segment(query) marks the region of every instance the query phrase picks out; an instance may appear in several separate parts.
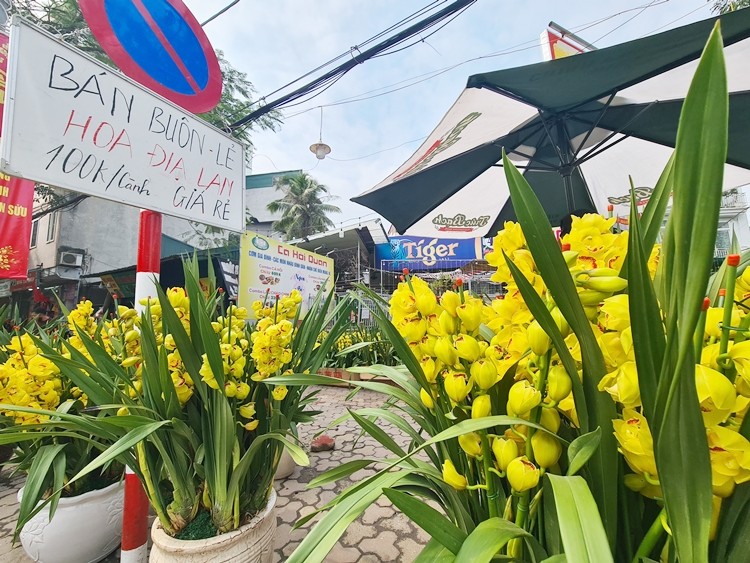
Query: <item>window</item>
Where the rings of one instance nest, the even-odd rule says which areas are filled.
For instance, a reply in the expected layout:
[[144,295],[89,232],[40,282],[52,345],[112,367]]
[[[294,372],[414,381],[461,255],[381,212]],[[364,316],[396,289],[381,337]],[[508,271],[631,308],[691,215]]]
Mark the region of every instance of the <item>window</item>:
[[52,242],[55,238],[57,212],[53,212],[48,215],[47,236],[45,241]]
[[37,244],[38,230],[39,219],[35,219],[32,221],[30,245],[30,248],[34,248]]

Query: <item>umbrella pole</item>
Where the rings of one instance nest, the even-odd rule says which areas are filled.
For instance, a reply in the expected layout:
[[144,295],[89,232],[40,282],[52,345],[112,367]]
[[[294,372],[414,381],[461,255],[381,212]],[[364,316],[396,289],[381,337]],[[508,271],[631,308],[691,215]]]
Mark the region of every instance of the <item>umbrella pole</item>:
[[565,193],[566,202],[568,209],[570,214],[575,208],[575,204],[573,190],[573,182],[572,178],[574,155],[571,148],[569,138],[563,120],[559,120],[557,124],[558,142],[558,152],[563,166],[561,166],[559,172],[562,176]]
[[573,192],[572,167],[567,166],[561,169],[561,173],[563,180],[566,202],[569,214],[573,212],[575,207]]

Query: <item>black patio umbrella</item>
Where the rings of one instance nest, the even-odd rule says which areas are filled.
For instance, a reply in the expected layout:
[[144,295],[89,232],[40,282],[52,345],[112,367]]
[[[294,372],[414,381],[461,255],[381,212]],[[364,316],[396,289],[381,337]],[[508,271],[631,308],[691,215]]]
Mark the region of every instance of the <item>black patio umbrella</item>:
[[707,38],[716,20],[721,20],[730,90],[729,148],[724,189],[750,184],[750,79],[750,8],[625,43],[557,60],[470,76],[467,87],[434,131],[407,162],[372,189],[351,200],[373,209],[391,222],[399,233],[465,238],[495,234],[506,220],[515,219],[501,162],[502,148],[530,181],[554,226],[569,212],[584,210],[606,212],[608,205],[627,205],[631,175],[639,197],[646,200],[674,147],[682,103]]

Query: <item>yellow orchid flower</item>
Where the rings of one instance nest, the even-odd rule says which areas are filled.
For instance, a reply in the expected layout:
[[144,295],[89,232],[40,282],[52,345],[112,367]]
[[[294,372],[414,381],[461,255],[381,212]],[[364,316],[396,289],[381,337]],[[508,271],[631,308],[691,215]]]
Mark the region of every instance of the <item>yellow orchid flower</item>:
[[459,491],[465,490],[468,484],[466,477],[458,473],[453,463],[449,460],[445,460],[443,464],[442,471],[443,480],[450,486]]
[[522,492],[535,487],[538,483],[540,475],[539,469],[525,456],[515,458],[509,463],[506,469],[506,475],[511,488],[516,492]]
[[722,423],[729,417],[735,405],[736,399],[735,387],[726,376],[716,370],[697,364],[696,369],[696,389],[704,424],[709,427]]

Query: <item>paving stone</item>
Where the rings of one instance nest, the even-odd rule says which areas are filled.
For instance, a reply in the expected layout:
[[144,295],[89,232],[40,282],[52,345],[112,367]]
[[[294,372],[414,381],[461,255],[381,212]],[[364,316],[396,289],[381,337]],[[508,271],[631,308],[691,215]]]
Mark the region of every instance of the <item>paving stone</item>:
[[379,506],[382,507],[390,507],[392,506],[392,502],[386,496],[382,495],[374,502]]
[[391,530],[397,533],[399,537],[412,536],[415,532],[410,523],[409,519],[403,514],[397,511],[392,517],[385,518],[378,524],[383,528]]
[[424,547],[424,543],[418,542],[409,537],[401,539],[396,544],[401,554],[400,562],[407,563],[412,561],[417,557]]
[[356,521],[350,524],[342,538],[341,543],[348,546],[358,546],[364,538],[371,538],[377,535],[377,530],[371,526],[365,526],[360,521]]
[[355,547],[345,547],[339,544],[337,544],[325,558],[325,563],[356,563],[362,560],[362,554]]
[[367,525],[372,525],[382,520],[393,518],[396,513],[395,509],[392,507],[383,507],[373,504],[367,508],[362,516],[362,522]]
[[375,537],[363,540],[358,547],[364,553],[371,553],[379,556],[381,561],[397,561],[400,555],[400,553],[396,545],[397,537],[395,533],[391,531],[383,531]]
[[278,517],[283,521],[289,523],[294,523],[298,519],[297,515],[299,511],[303,506],[301,502],[295,500],[291,502],[286,506],[284,510],[279,512]]

